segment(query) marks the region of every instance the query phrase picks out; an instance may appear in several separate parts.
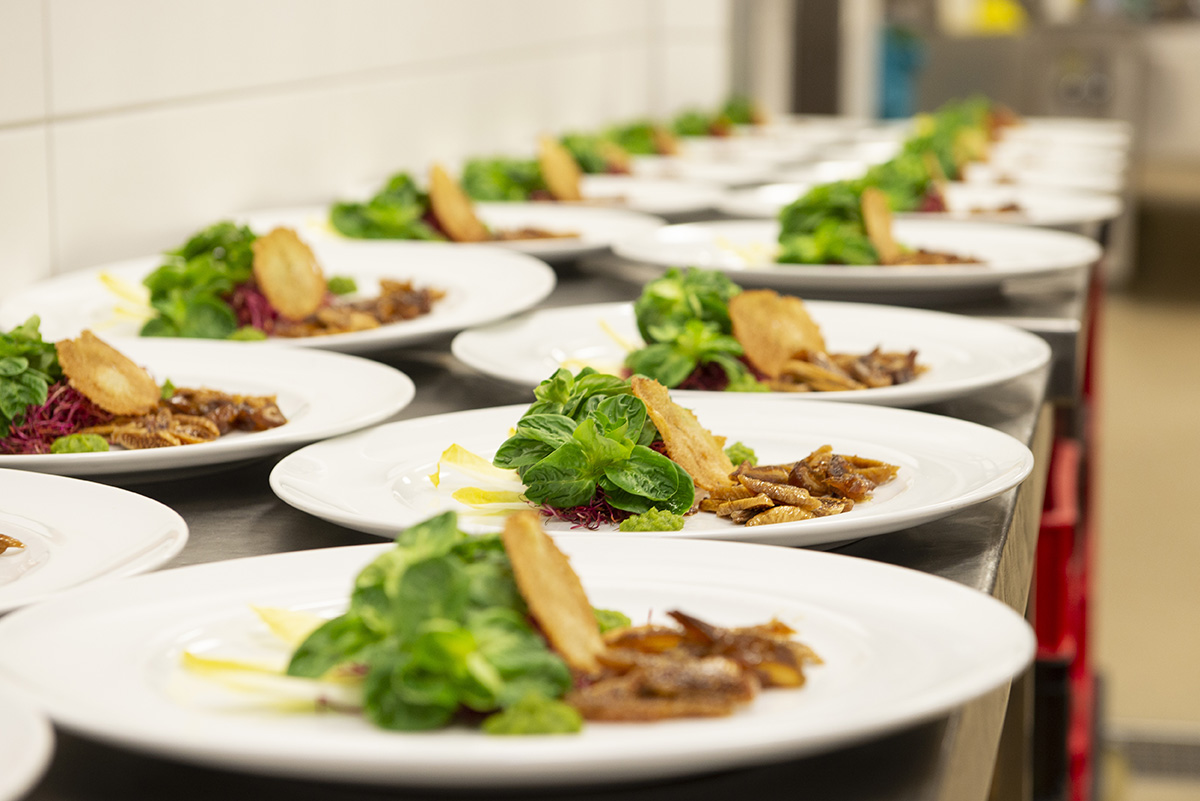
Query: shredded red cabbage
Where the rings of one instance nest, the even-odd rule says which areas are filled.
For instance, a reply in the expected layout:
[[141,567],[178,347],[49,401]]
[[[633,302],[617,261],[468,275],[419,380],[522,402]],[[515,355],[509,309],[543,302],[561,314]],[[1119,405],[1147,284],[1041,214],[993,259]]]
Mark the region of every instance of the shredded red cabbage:
[[9,436],[0,440],[0,453],[11,454],[37,454],[48,453],[55,439],[74,433],[81,429],[110,421],[113,416],[99,408],[78,391],[70,386],[65,379],[50,385],[46,402],[40,405],[27,407],[21,423],[12,425]]
[[679,384],[677,388],[687,390],[724,391],[729,383],[729,378],[723,367],[718,362],[707,362],[700,365]]
[[543,504],[539,509],[544,516],[571,523],[573,528],[585,528],[589,530],[596,530],[603,524],[617,524],[634,513],[611,506],[602,488],[597,487],[596,493],[588,504],[564,509],[554,508]]
[[226,299],[236,315],[239,326],[251,326],[268,334],[273,331],[275,321],[279,315],[277,311],[253,282],[248,282],[238,285]]
[[935,188],[931,187],[926,193],[918,210],[921,212],[944,212],[948,211],[943,195]]

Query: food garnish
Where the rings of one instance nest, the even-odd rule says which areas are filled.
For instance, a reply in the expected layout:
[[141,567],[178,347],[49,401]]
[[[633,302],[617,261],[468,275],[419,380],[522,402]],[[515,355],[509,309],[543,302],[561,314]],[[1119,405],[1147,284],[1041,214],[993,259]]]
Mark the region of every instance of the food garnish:
[[308,622],[308,615],[287,610],[255,609],[272,633],[295,645],[285,669],[186,652],[181,662],[186,670],[293,710],[359,712],[380,728],[420,732],[453,724],[476,725],[490,735],[578,733],[584,719],[635,721],[731,714],[765,687],[802,687],[805,667],[822,662],[810,648],[792,639],[793,630],[778,620],[750,627],[722,628],[676,610],[668,613],[675,625],[655,624],[633,627],[621,612],[594,609],[571,563],[540,526],[537,514],[527,511],[510,516],[501,534],[471,537],[459,530],[454,513],[445,513],[400,532],[395,547],[378,557],[355,577],[347,612],[331,619]]
[[11,536],[3,534],[0,534],[0,554],[5,553],[8,549],[13,548],[23,549],[25,547],[23,542]]
[[0,442],[0,454],[84,453],[109,450],[110,445],[130,449],[183,445],[214,440],[233,429],[259,431],[285,424],[286,419],[272,397],[229,395],[215,390],[176,388],[168,381],[161,389],[148,372],[87,330],[74,340],[64,340],[52,345],[41,340],[36,316],[12,332],[0,336]]
[[893,352],[876,349],[864,355],[829,353],[819,327],[800,299],[767,290],[744,291],[721,272],[672,268],[662,277],[646,284],[634,307],[639,331],[647,345],[628,354],[625,365],[630,372],[644,374],[671,388],[737,391],[836,391],[883,387],[911,381],[926,369],[916,363],[916,351]]
[[544,135],[539,142],[538,162],[548,190],[554,199],[560,201],[582,201],[583,197],[580,187],[581,171],[574,157],[561,143],[550,137]]
[[320,336],[368,329],[428,313],[444,293],[436,289],[415,287],[409,282],[381,280],[378,297],[357,299],[339,297],[355,291],[353,279],[338,276],[327,280],[311,249],[291,229],[279,227],[260,237],[247,227],[221,221],[192,236],[180,249],[167,253],[167,261],[143,280],[150,293],[151,317],[140,330],[143,336],[249,339]]
[[450,240],[457,242],[482,242],[491,238],[489,231],[476,215],[473,204],[460,185],[452,179],[441,165],[435,165],[431,168],[429,196],[431,211]]

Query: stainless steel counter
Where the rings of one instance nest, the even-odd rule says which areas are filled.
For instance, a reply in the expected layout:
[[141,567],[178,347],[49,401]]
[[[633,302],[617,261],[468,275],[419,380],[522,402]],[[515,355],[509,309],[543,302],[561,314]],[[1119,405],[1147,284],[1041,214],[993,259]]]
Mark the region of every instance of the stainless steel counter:
[[[58,731],[58,750],[48,773],[28,798],[32,801],[222,798],[289,801],[394,798],[560,797],[656,801],[799,796],[809,799],[952,799],[962,801],[986,798],[1009,693],[1007,686],[945,717],[832,753],[765,766],[643,785],[506,793],[471,793],[333,785],[261,777],[196,767],[124,751]],[[1019,489],[936,522],[847,544],[838,550],[846,555],[894,563],[945,577],[995,596],[1022,612],[1028,597],[1052,426],[1046,405],[1052,372],[1047,368],[974,397],[924,407],[925,411],[963,418],[1003,430],[1031,446],[1038,460],[1034,473]],[[138,485],[132,488],[174,507],[190,525],[191,539],[172,567],[244,556],[379,541],[373,537],[310,517],[276,499],[266,481],[274,460],[265,460],[202,476]],[[378,358],[407,372],[418,387],[416,399],[397,420],[442,412],[527,401],[530,392],[471,372],[449,356],[447,339],[420,348],[380,354]],[[561,267],[560,285],[545,306],[633,299],[640,287],[585,267]],[[1078,332],[1081,295],[1034,319],[1033,329],[1065,331],[1056,347],[1055,370],[1075,370],[1073,329]],[[1000,300],[992,311],[1020,318],[1019,301]],[[995,317],[985,306],[972,313]],[[1005,782],[1022,781],[1022,776],[1004,775]]]

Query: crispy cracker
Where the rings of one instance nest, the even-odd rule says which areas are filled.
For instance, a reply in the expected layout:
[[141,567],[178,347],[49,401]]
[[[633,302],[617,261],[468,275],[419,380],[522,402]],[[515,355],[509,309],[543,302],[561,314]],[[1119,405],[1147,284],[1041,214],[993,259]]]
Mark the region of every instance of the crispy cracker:
[[475,213],[474,204],[458,183],[452,179],[441,165],[436,164],[431,168],[429,192],[429,201],[434,215],[442,229],[453,242],[479,242],[491,239],[489,231]]
[[879,255],[881,264],[893,264],[900,258],[902,250],[893,237],[891,209],[885,193],[876,187],[867,187],[862,191],[861,210],[867,235]]
[[316,312],[325,298],[327,287],[323,272],[312,251],[291,228],[278,227],[253,242],[253,271],[256,283],[269,302],[284,317],[291,320],[302,320]]
[[572,154],[557,140],[548,136],[542,136],[539,143],[538,163],[547,188],[554,199],[561,201],[582,201],[583,197],[580,186],[582,171]]
[[99,407],[111,413],[121,415],[138,415],[147,413],[156,407],[160,398],[160,389],[147,371],[97,337],[89,330],[85,330],[75,340],[63,340],[56,343],[56,349],[62,370],[72,386]]
[[780,295],[772,290],[750,290],[738,294],[729,301],[729,309],[733,335],[743,347],[747,360],[760,372],[769,378],[780,378],[788,362],[802,351],[826,352],[825,342],[818,326],[808,313],[800,298]]
[[607,650],[592,609],[578,576],[571,567],[568,560],[542,528],[539,514],[533,511],[523,511],[510,515],[501,536],[512,566],[516,583],[534,618],[555,651],[575,670],[593,674],[600,671],[599,656]]
[[692,412],[679,406],[672,401],[666,388],[655,380],[636,375],[631,378],[632,393],[646,404],[651,419],[663,438],[668,456],[690,474],[697,485],[711,491],[733,484],[728,475],[735,469],[717,438],[701,426]]

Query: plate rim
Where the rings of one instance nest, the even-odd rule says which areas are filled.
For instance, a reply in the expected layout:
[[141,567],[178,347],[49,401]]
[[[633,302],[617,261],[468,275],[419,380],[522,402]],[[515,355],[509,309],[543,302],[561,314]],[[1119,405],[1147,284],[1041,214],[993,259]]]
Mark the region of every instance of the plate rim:
[[[564,762],[554,750],[558,743],[541,740],[536,745],[548,755],[528,757],[529,742],[516,739],[494,745],[503,760],[492,754],[484,771],[463,769],[461,752],[426,762],[438,775],[411,775],[411,765],[387,766],[383,773],[363,770],[379,768],[379,752],[369,751],[353,764],[327,759],[324,766],[282,754],[250,755],[221,744],[197,750],[196,737],[183,737],[177,746],[156,735],[156,730],[114,731],[109,719],[98,725],[92,715],[80,714],[54,697],[45,705],[48,716],[64,727],[107,742],[189,762],[251,772],[358,783],[383,781],[396,786],[505,787],[573,784],[701,774],[728,767],[753,765],[832,751],[938,717],[1008,682],[1033,659],[1036,643],[1031,626],[1014,611],[990,595],[939,576],[899,566],[837,554],[729,542],[679,541],[633,535],[623,541],[641,553],[702,553],[705,566],[730,564],[729,553],[754,553],[753,562],[788,563],[812,571],[811,563],[871,579],[883,576],[906,587],[919,586],[938,600],[953,600],[958,611],[969,605],[972,616],[1002,623],[1016,648],[1003,651],[1004,660],[973,667],[968,681],[943,682],[935,689],[924,689],[919,706],[909,698],[899,702],[900,714],[832,734],[759,737],[760,742],[738,740],[736,749],[712,745],[716,753],[685,754],[679,745],[665,755],[674,761],[664,765],[661,754],[631,754],[573,754],[575,762]],[[334,555],[340,571],[393,547],[387,543],[307,551],[279,553],[190,566],[152,574],[19,611],[0,622],[0,641],[47,616],[52,620],[78,598],[95,608],[121,608],[137,601],[138,593],[151,591],[160,583],[177,579],[178,571],[192,571],[176,583],[185,586],[198,573],[212,585],[207,574],[282,564],[287,567]],[[589,574],[587,549],[599,553],[612,551],[602,536],[582,535],[566,538],[565,547],[587,580],[610,580],[607,573]],[[20,669],[0,655],[0,673],[28,687]],[[837,597],[810,598],[800,589],[789,600],[830,605]],[[183,598],[203,602],[211,591],[188,593]],[[284,580],[274,571],[275,582],[296,586],[291,569]],[[308,579],[311,592],[325,591]],[[687,721],[697,726],[722,721]]]
[[[359,410],[355,416],[341,418],[336,425],[280,427],[259,432],[250,432],[234,441],[216,441],[176,447],[187,448],[187,465],[173,465],[178,450],[170,448],[71,454],[0,454],[0,467],[77,477],[130,475],[150,471],[184,471],[192,468],[219,465],[233,466],[239,463],[295,448],[318,440],[345,435],[379,423],[407,407],[415,399],[416,387],[411,378],[398,368],[363,357],[333,351],[266,347],[255,352],[252,344],[219,341],[140,338],[118,341],[119,348],[135,359],[143,359],[147,350],[168,354],[171,350],[225,352],[233,358],[248,357],[275,364],[281,358],[288,362],[339,364],[358,373],[363,380],[370,376],[392,394],[387,403]],[[182,365],[195,355],[178,357]]]
[[[910,407],[960,397],[1019,378],[1044,367],[1052,359],[1052,350],[1042,337],[1008,323],[933,310],[846,301],[814,300],[804,302],[815,311],[827,310],[830,315],[837,313],[839,307],[857,307],[893,310],[910,313],[915,317],[937,318],[957,325],[966,320],[971,327],[980,329],[989,328],[1019,337],[1042,354],[1034,363],[986,379],[961,380],[933,396],[928,391],[909,397],[913,382],[897,386],[849,392],[790,392],[742,393],[749,404],[765,398],[788,399],[799,402],[824,401]],[[580,314],[589,313],[601,314],[606,311],[632,307],[633,301],[616,301],[532,309],[506,320],[466,329],[455,336],[451,343],[451,354],[464,364],[482,374],[522,387],[532,388],[537,385],[488,368],[489,362],[475,357],[471,349],[477,340],[481,340],[501,326],[513,325],[530,318],[571,308]],[[703,391],[674,389],[672,393],[684,398],[709,395]],[[899,392],[906,387],[910,392]]]
[[[951,499],[926,504],[915,511],[901,510],[873,515],[860,525],[850,526],[833,517],[822,520],[733,529],[706,529],[683,532],[660,532],[657,536],[668,539],[732,540],[764,544],[809,547],[831,546],[848,540],[882,535],[939,519],[1012,490],[1020,485],[1033,470],[1033,454],[1024,443],[997,429],[957,418],[912,410],[872,405],[814,401],[801,408],[811,417],[825,413],[879,416],[899,415],[902,419],[912,414],[962,432],[971,431],[1013,450],[1014,464],[974,489]],[[288,454],[273,467],[268,480],[271,489],[282,501],[305,513],[350,529],[387,538],[399,530],[397,522],[345,512],[287,485],[294,468],[326,450],[356,445],[358,437],[386,435],[403,428],[493,417],[498,432],[519,418],[528,403],[448,412],[393,422],[362,431],[317,442]],[[740,405],[740,398],[705,396],[688,399],[692,407],[703,420],[703,406]],[[755,411],[762,413],[762,407],[776,405],[794,415],[793,403],[783,400],[763,401]],[[440,451],[428,455],[435,460]]]
[[[169,562],[183,550],[190,538],[190,529],[185,519],[174,509],[161,502],[125,488],[59,474],[0,467],[0,484],[11,482],[60,486],[87,487],[86,491],[103,496],[119,497],[144,510],[153,510],[155,514],[163,518],[165,528],[152,540],[148,542],[149,550],[107,572],[91,576],[77,583],[24,596],[14,592],[14,597],[6,599],[0,593],[0,615],[30,605],[101,582],[129,577],[152,571]],[[23,493],[16,497],[25,497]]]

